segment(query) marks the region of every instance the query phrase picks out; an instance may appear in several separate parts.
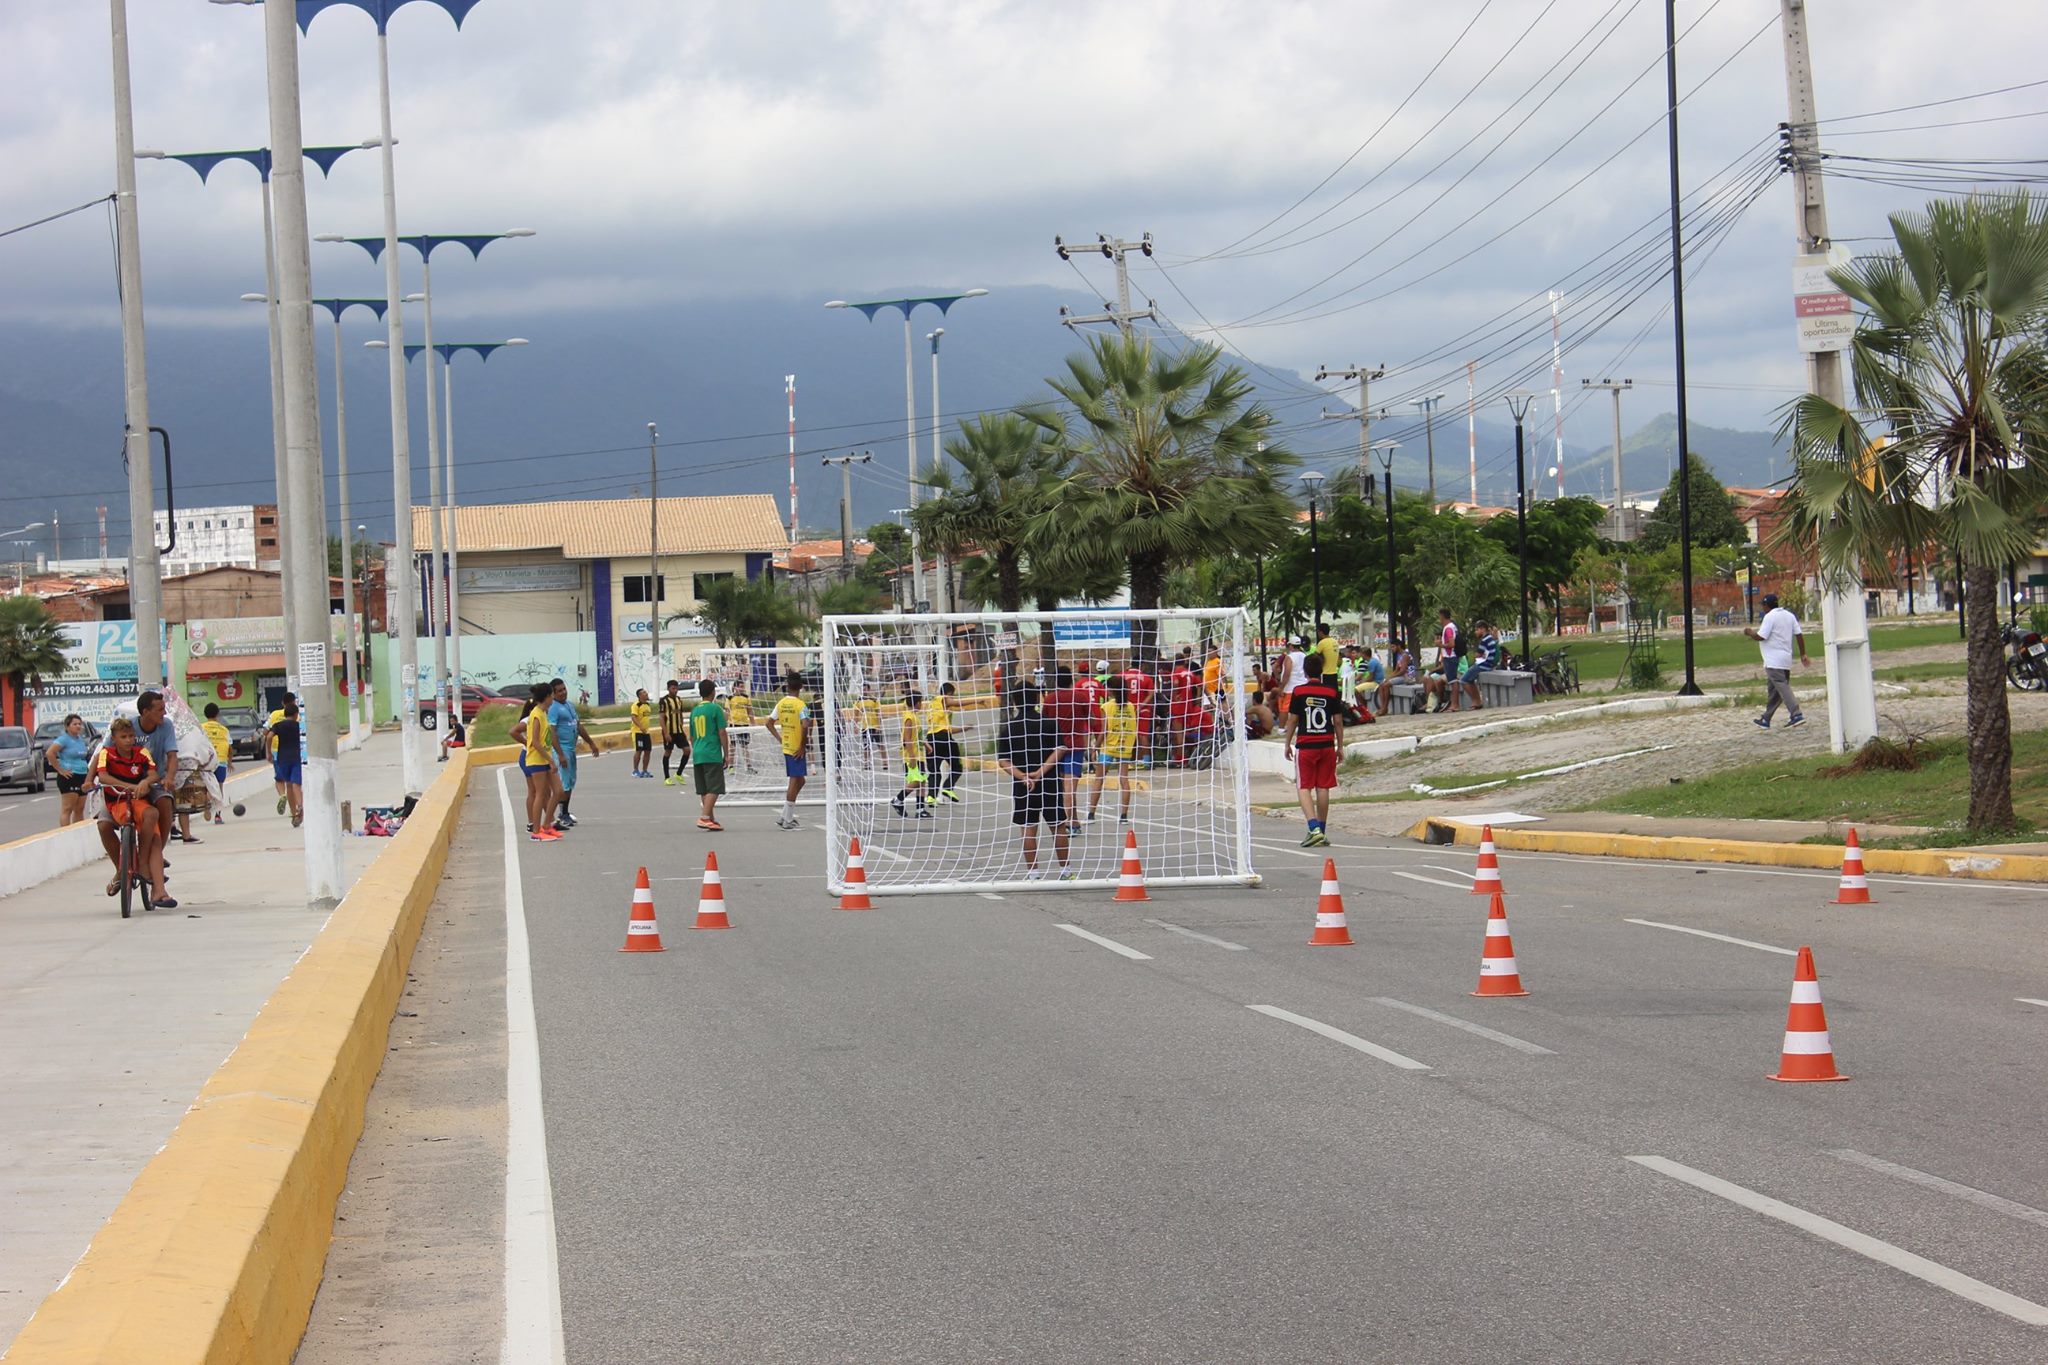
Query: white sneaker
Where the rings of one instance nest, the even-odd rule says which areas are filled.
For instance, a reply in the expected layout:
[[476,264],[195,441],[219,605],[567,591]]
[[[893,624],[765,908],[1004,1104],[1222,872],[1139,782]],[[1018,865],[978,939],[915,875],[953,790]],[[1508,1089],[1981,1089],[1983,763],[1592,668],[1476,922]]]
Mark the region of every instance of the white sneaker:
[[1026,870],[1026,880],[1035,882],[1043,879],[1044,874],[1042,870],[1036,867],[1032,867]]

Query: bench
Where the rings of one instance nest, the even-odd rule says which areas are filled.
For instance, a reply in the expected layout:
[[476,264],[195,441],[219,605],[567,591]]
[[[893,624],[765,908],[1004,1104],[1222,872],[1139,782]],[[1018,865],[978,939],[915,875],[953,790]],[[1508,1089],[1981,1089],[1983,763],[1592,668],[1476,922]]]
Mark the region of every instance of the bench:
[[1482,670],[1475,675],[1483,705],[1489,708],[1533,704],[1535,697],[1534,688],[1535,680],[1532,673],[1503,670]]
[[1416,714],[1420,709],[1424,692],[1422,685],[1418,683],[1396,682],[1390,686],[1387,712],[1391,715]]

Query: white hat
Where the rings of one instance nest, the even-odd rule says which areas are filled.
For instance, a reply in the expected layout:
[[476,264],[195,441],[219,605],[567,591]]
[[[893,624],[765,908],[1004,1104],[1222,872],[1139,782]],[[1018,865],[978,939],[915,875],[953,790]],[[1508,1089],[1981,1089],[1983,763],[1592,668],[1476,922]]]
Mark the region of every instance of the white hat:
[[1096,668],[1101,671],[1106,671],[1111,668],[1111,664],[1109,660],[1105,659],[1098,659],[1096,662]]

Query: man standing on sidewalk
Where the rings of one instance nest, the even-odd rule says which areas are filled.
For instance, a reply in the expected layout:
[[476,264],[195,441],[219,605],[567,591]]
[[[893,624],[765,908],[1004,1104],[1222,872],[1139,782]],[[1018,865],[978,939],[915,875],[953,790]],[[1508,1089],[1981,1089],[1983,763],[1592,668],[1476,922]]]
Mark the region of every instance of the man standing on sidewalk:
[[1746,627],[1744,634],[1759,642],[1766,679],[1767,699],[1763,714],[1753,721],[1758,728],[1769,730],[1772,718],[1782,701],[1788,715],[1787,729],[1804,724],[1804,717],[1790,683],[1795,646],[1800,666],[1809,665],[1801,624],[1794,613],[1780,606],[1776,594],[1765,594],[1761,600],[1767,611],[1755,627]]

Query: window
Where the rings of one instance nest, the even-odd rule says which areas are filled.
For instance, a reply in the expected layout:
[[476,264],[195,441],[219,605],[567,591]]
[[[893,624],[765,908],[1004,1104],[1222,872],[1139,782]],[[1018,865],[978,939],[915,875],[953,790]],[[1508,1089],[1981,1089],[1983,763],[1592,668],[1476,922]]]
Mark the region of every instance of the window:
[[693,597],[700,602],[706,598],[709,585],[720,580],[730,579],[734,577],[733,572],[713,572],[711,573],[697,573],[693,575]]
[[661,575],[654,589],[654,596],[650,597],[651,575],[626,575],[621,578],[624,602],[628,604],[643,603],[666,600],[666,575]]

